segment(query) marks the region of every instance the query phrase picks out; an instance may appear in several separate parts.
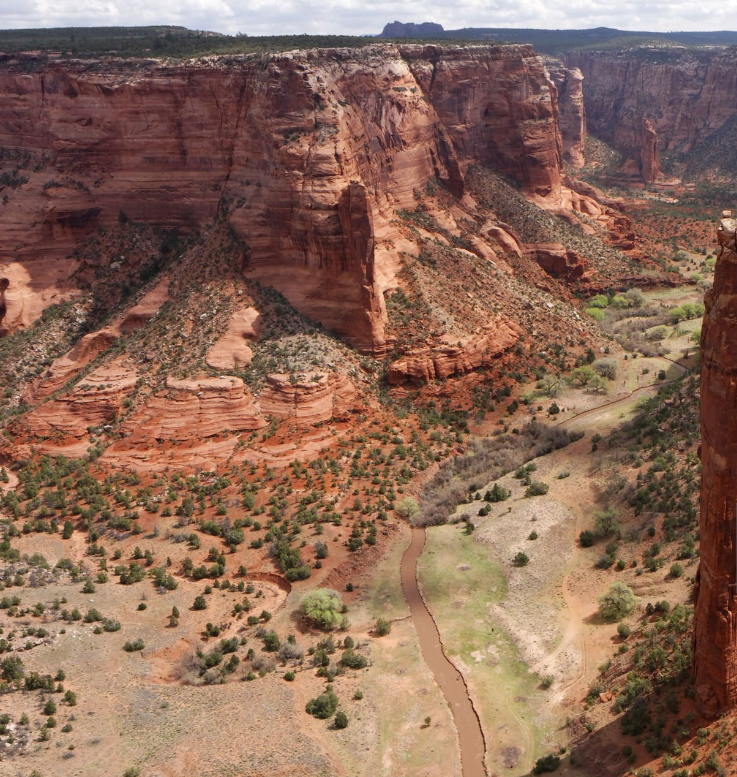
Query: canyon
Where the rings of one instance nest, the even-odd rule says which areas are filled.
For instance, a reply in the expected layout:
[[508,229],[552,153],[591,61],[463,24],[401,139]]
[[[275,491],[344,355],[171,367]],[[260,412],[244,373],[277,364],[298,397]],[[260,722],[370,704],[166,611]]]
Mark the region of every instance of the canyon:
[[[640,176],[648,183],[663,178],[659,163],[659,156],[669,157],[673,164],[673,175],[693,180],[704,170],[688,159],[701,151],[700,147],[732,125],[736,113],[737,79],[735,64],[737,55],[733,49],[692,49],[676,47],[671,49],[645,46],[612,51],[570,52],[561,56],[568,67],[577,68],[583,73],[587,123],[590,131],[621,152],[630,172]],[[729,175],[731,169],[720,170],[720,164],[731,160],[730,154],[715,154],[711,160],[712,174]]]
[[[724,742],[704,729],[737,704],[733,426],[723,413],[734,401],[732,351],[737,221],[724,212],[714,261],[711,201],[697,198],[731,181],[730,137],[737,104],[734,50],[640,45],[540,53],[526,43],[369,41],[356,45],[167,57],[10,50],[0,54],[0,521],[1,648],[28,665],[25,685],[0,661],[0,683],[44,737],[73,745],[62,764],[55,748],[37,746],[16,712],[0,730],[0,761],[21,755],[43,772],[96,774],[103,762],[91,742],[103,742],[118,762],[169,775],[314,773],[427,777],[505,772],[517,777],[553,768],[565,775],[643,775],[706,761]],[[57,694],[60,731],[39,716],[54,692],[32,683],[61,665],[81,698],[77,716]],[[317,588],[341,603],[334,630],[308,618],[302,603]],[[613,620],[597,609],[608,584],[627,587],[635,604]],[[329,705],[335,687],[349,728],[314,714],[316,700]],[[441,27],[395,23],[383,36],[446,35]],[[702,474],[700,510],[695,506],[699,400]],[[698,387],[698,307],[706,289]]]

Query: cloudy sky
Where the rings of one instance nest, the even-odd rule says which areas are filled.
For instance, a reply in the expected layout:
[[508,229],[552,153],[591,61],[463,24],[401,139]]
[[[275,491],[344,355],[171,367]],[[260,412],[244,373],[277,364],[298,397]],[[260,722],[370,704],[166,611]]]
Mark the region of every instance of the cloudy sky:
[[233,34],[337,33],[358,34],[379,32],[387,21],[436,21],[451,29],[471,26],[559,28],[617,27],[621,29],[663,31],[736,29],[737,22],[730,2],[707,0],[632,1],[628,0],[455,0],[453,6],[445,0],[411,0],[401,3],[387,1],[341,0],[0,0],[0,28],[172,24]]

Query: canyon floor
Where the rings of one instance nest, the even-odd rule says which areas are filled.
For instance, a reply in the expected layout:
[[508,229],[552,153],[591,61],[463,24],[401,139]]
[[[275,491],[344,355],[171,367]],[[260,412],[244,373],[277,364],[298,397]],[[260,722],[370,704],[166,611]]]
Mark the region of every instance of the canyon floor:
[[[461,775],[461,760],[453,714],[424,658],[399,580],[400,559],[410,540],[408,524],[389,519],[371,556],[352,559],[337,544],[319,575],[344,598],[350,625],[334,636],[338,646],[349,635],[367,665],[329,677],[351,724],[342,731],[303,713],[307,701],[320,695],[326,684],[309,666],[327,635],[302,623],[298,611],[306,589],[279,582],[276,575],[245,574],[250,610],[233,609],[245,597],[236,587],[210,588],[205,610],[192,610],[192,602],[204,585],[184,579],[169,593],[149,586],[97,584],[84,593],[80,574],[46,579],[43,589],[21,591],[26,614],[5,605],[2,631],[28,634],[28,647],[22,654],[27,670],[54,675],[63,666],[77,697],[75,706],[58,705],[56,730],[44,740],[39,699],[21,696],[12,718],[26,712],[32,722],[27,735],[19,726],[3,744],[6,753],[21,745],[21,753],[5,761],[6,774],[95,775],[114,762],[153,775],[304,774]],[[672,544],[662,551],[667,566],[645,575],[629,561],[644,556],[659,527],[645,537],[650,522],[623,509],[618,521],[624,570],[596,568],[600,547],[582,548],[576,537],[591,527],[614,477],[632,481],[640,465],[622,465],[625,444],[609,434],[642,412],[642,402],[693,367],[693,357],[683,357],[697,320],[672,327],[661,356],[637,357],[613,345],[610,355],[618,373],[606,394],[566,385],[555,398],[541,399],[538,414],[557,404],[551,423],[586,434],[563,448],[527,463],[536,480],[550,485],[546,494],[525,497],[526,487],[514,473],[475,486],[480,495],[496,484],[509,491],[509,499],[495,503],[473,500],[456,511],[471,519],[427,529],[426,545],[416,567],[419,584],[448,658],[461,673],[486,738],[486,765],[490,774],[529,775],[539,757],[562,753],[561,774],[625,773],[628,768],[611,696],[591,690],[621,643],[616,625],[597,618],[597,598],[614,579],[630,584],[638,597],[637,609],[626,619],[634,632],[641,627],[647,602],[687,603],[690,594],[685,580],[695,574],[694,558],[685,563],[685,576],[674,577],[666,571],[678,549]],[[181,521],[151,516],[140,521],[143,533],[114,543],[124,558],[149,548],[176,568],[187,549],[173,538]],[[46,534],[26,533],[13,543],[26,558],[40,553],[52,568],[64,557],[83,569],[90,563],[89,548],[77,531],[70,542]],[[257,653],[223,685],[200,684],[201,657],[234,636],[240,651],[253,647]],[[696,285],[647,293],[649,305],[696,303],[702,292]],[[295,652],[265,653],[261,641],[267,624]],[[645,768],[654,761],[641,742],[632,744],[634,767]],[[117,618],[125,627],[110,634],[99,628],[100,620]],[[377,636],[374,625],[379,617],[392,623],[389,635]],[[173,606],[181,613],[175,627],[164,628]],[[577,760],[565,756],[583,743],[585,755]],[[525,567],[512,563],[518,551],[529,556]],[[124,643],[141,639],[142,647],[126,653]],[[44,602],[42,618],[32,617],[35,601]],[[59,607],[80,615],[58,620]],[[250,624],[243,615],[267,611]],[[51,636],[33,637],[44,624]],[[487,515],[476,515],[477,507],[489,504]],[[97,611],[89,623],[80,614]],[[208,623],[220,628],[212,637]],[[239,548],[236,561],[247,559]]]

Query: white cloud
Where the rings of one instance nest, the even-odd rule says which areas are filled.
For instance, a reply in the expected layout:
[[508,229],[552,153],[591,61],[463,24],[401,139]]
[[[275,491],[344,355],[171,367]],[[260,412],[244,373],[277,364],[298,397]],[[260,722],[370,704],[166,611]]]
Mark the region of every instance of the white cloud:
[[651,1],[605,0],[457,0],[452,6],[445,0],[410,0],[401,4],[384,0],[368,4],[362,0],[279,0],[147,0],[0,0],[0,28],[55,26],[178,24],[192,28],[213,30],[227,33],[270,34],[303,33],[347,34],[378,33],[388,21],[436,21],[451,29],[473,26],[482,27],[586,28],[600,26],[657,31],[730,29],[736,25],[728,3],[710,0],[696,4],[691,0]]

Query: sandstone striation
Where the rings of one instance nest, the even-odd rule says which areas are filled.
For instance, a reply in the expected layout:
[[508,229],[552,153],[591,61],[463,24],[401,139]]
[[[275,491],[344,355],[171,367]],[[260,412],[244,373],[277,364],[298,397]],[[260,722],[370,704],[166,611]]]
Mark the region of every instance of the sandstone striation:
[[730,211],[725,211],[718,229],[719,252],[713,288],[705,296],[706,309],[701,336],[701,443],[702,479],[700,513],[700,563],[695,586],[694,669],[697,704],[703,713],[712,718],[737,704],[737,420],[737,355],[733,346],[737,315],[737,222]]
[[291,419],[301,425],[321,423],[343,418],[351,411],[358,409],[358,393],[354,385],[346,375],[338,373],[317,374],[295,378],[282,374],[272,374],[267,377],[267,387],[259,394],[258,404],[263,415],[281,419]]
[[23,416],[28,432],[33,436],[42,438],[51,437],[81,438],[86,436],[89,427],[100,427],[113,421],[122,412],[124,399],[134,390],[138,377],[135,371],[121,359],[117,359],[94,370],[87,375],[84,380],[79,382],[69,394],[40,405]]
[[116,327],[105,327],[82,337],[68,353],[57,359],[37,378],[30,385],[24,393],[24,401],[29,404],[39,401],[62,389],[66,382],[72,379],[100,354],[106,351],[115,341],[120,334]]
[[157,441],[171,441],[178,442],[201,439],[214,436],[224,432],[238,432],[258,430],[266,425],[257,408],[253,397],[241,378],[230,376],[215,378],[185,379],[168,378],[165,390],[152,396],[134,416],[123,424],[122,431],[134,443],[145,440],[153,444]]

